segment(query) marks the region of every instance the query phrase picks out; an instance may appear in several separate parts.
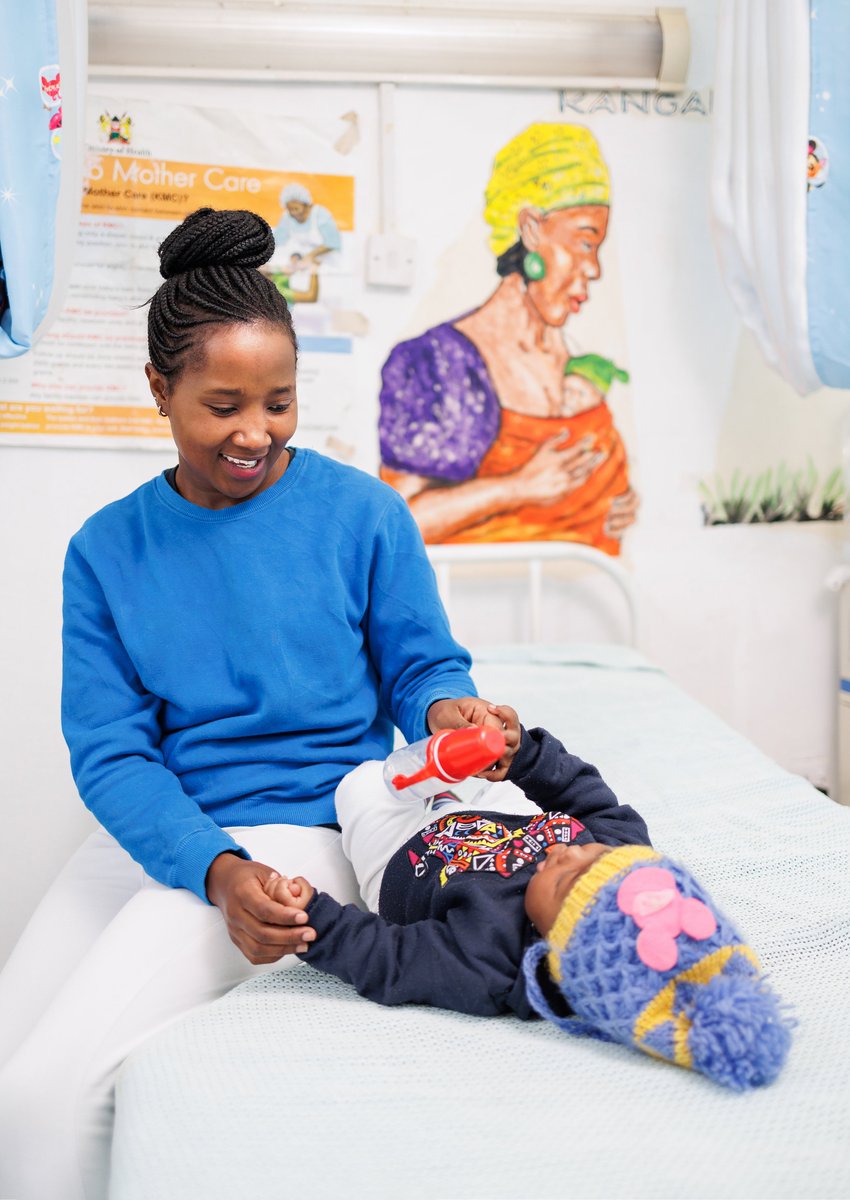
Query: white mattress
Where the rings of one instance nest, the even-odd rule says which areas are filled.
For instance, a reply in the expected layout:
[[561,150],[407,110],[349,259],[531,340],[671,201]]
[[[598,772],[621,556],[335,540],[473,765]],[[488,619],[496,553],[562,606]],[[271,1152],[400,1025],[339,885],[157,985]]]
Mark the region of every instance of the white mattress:
[[689,863],[755,946],[781,995],[793,1004],[799,1022],[789,1063],[776,1085],[738,1096],[694,1075],[618,1046],[569,1039],[544,1022],[475,1018],[417,1007],[382,1009],[303,964],[253,981],[160,1034],[128,1060],[119,1080],[111,1200],[234,1200],[261,1192],[267,1197],[475,1198],[709,1198],[850,1197],[850,813],[775,765],[631,650],[593,647],[502,648],[478,653],[475,674],[482,695],[516,706],[525,725],[544,724],[604,772],[621,798],[641,809],[656,845]]

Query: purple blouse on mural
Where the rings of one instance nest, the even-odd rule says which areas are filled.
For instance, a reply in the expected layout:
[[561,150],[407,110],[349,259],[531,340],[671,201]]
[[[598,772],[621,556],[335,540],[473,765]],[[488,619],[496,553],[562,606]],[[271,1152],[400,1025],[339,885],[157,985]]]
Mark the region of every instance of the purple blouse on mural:
[[450,323],[444,323],[394,347],[383,369],[379,424],[382,463],[389,468],[458,483],[472,478],[486,452],[496,437],[500,426],[500,404],[483,359],[476,347]]

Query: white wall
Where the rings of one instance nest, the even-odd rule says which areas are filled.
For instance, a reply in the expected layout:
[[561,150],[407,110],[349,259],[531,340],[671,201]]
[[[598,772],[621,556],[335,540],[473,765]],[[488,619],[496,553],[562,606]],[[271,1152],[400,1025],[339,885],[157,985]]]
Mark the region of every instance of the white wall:
[[67,541],[92,511],[144,481],[163,463],[158,456],[144,453],[30,449],[0,448],[0,510],[3,514],[0,538],[3,565],[0,592],[2,639],[0,723],[2,730],[2,811],[7,860],[0,883],[0,962],[48,881],[94,823],[76,795],[59,724],[61,601],[61,572]]
[[[809,452],[821,463],[836,453],[846,394],[796,398],[763,366],[742,330],[719,279],[708,232],[707,191],[710,121],[690,117],[643,123],[611,115],[600,135],[604,147],[628,140],[632,153],[616,156],[611,251],[622,295],[631,386],[629,453],[642,505],[639,525],[626,537],[624,561],[634,572],[642,603],[641,648],[686,688],[787,767],[826,783],[832,753],[834,694],[833,598],[823,590],[823,577],[840,552],[841,529],[822,525],[702,528],[696,482],[722,465],[756,461],[759,444]],[[91,511],[128,491],[172,461],[161,452],[0,448],[2,692],[3,811],[7,862],[0,883],[0,963],[45,886],[90,824],[72,786],[58,721],[60,572],[66,541]],[[375,426],[380,365],[394,342],[485,298],[481,282],[492,269],[483,240],[481,198],[500,130],[504,140],[533,120],[558,119],[557,97],[551,92],[456,91],[405,87],[396,96],[401,230],[419,239],[417,284],[409,294],[363,289],[360,306],[371,326],[356,356],[357,389],[363,424]],[[376,97],[370,87],[242,86],[171,82],[155,85],[159,93],[194,103],[315,112],[331,119],[353,108],[359,113],[366,157],[376,158]],[[504,640],[516,635],[514,600],[481,602],[481,588],[454,588],[456,629],[463,640]],[[695,48],[690,77],[695,88],[711,84],[715,4],[689,4]],[[617,613],[592,594],[581,601],[574,632],[582,638],[616,633]],[[357,182],[357,232],[368,233],[377,223],[377,181],[372,175]],[[556,613],[549,611],[549,636],[563,636]],[[139,396],[146,395],[140,361]]]

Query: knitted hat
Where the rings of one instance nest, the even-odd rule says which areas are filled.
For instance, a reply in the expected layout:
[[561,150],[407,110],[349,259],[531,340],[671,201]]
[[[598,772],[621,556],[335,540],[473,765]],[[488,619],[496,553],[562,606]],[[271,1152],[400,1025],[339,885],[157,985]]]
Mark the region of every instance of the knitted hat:
[[610,183],[608,171],[594,136],[586,127],[559,123],[537,123],[530,126],[501,149],[495,158],[491,177],[486,190],[484,219],[491,229],[490,246],[494,254],[499,255],[518,239],[517,218],[523,207],[534,207],[544,212],[572,207],[610,205]]
[[[647,847],[628,845],[604,854],[576,881],[548,935],[526,951],[523,966],[529,1000],[536,1011],[568,1033],[627,1043],[652,1055],[705,1074],[717,1082],[741,1091],[773,1081],[787,1057],[792,1025],[779,1000],[765,982],[755,954],[686,869]],[[551,1011],[536,975],[545,956],[549,971],[576,1016],[560,1018]]]
[[564,375],[576,374],[585,377],[601,394],[607,394],[614,379],[626,383],[630,377],[627,371],[616,366],[613,361],[596,354],[588,354],[573,357],[568,361],[564,369]]

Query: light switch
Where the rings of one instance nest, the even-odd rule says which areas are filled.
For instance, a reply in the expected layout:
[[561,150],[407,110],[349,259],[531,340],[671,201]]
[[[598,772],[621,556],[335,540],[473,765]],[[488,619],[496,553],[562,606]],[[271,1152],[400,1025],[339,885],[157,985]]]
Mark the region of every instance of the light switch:
[[397,288],[410,288],[414,281],[416,243],[414,239],[396,234],[374,234],[367,240],[365,282],[370,285]]

